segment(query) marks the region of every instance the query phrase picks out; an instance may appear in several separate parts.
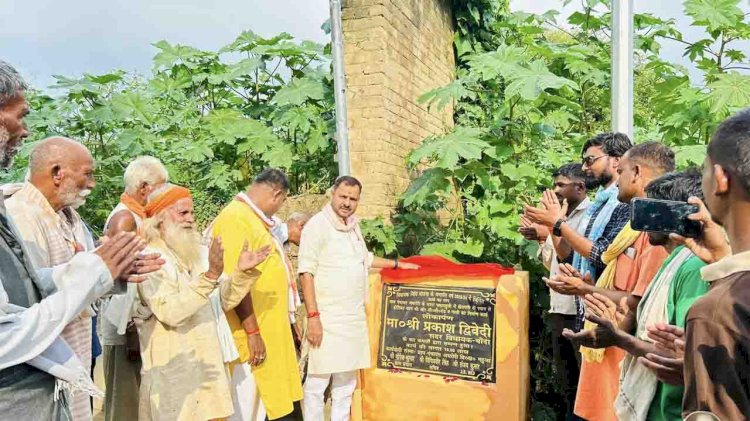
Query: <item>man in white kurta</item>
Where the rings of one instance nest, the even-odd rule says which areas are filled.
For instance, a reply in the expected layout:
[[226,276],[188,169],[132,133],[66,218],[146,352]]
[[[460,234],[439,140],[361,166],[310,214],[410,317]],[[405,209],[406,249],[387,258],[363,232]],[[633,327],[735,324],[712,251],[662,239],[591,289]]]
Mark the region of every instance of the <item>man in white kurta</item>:
[[365,311],[368,272],[370,267],[416,269],[416,265],[374,257],[367,249],[355,214],[362,188],[359,181],[352,177],[343,176],[337,179],[332,191],[332,202],[328,204],[305,225],[301,238],[298,262],[307,314],[307,336],[310,346],[305,384],[303,409],[305,419],[312,421],[324,420],[324,393],[330,382],[332,403],[331,421],[344,421],[349,419],[352,396],[356,386],[357,370],[370,367],[369,343]]
[[194,226],[192,199],[188,190],[178,186],[166,185],[152,194],[146,208],[146,218],[143,234],[152,250],[160,253],[166,262],[162,269],[150,275],[148,280],[138,285],[138,297],[144,308],[138,311],[143,320],[139,327],[142,364],[139,417],[140,421],[161,420],[204,421],[227,417],[232,414],[232,398],[214,312],[209,297],[216,288],[220,288],[220,299],[223,310],[228,311],[238,304],[247,293],[259,273],[252,269],[266,257],[268,250],[252,254],[244,248],[233,276],[222,283],[219,278],[223,271],[223,252],[220,241],[212,242],[207,265],[200,251],[200,237]]
[[[77,253],[94,250],[93,239],[75,209],[83,204],[87,195],[95,185],[93,176],[94,164],[93,159],[85,146],[72,140],[58,137],[41,141],[31,153],[29,168],[29,181],[19,185],[3,187],[3,192],[6,198],[6,207],[20,234],[29,259],[36,269],[49,268],[69,262]],[[92,344],[92,324],[93,308],[88,307],[65,327],[61,336],[90,371]],[[71,396],[70,409],[74,421],[85,421],[93,419],[89,395],[78,393]]]

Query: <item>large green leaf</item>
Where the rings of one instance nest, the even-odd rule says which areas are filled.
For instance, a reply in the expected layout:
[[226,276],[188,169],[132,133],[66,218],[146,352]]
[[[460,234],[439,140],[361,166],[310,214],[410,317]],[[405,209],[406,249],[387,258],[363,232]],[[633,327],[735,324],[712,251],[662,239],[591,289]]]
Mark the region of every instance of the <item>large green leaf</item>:
[[281,106],[290,105],[301,105],[309,99],[318,100],[323,100],[325,93],[325,88],[322,82],[317,80],[313,80],[309,78],[303,78],[294,80],[277,92],[271,103]]
[[683,168],[689,166],[700,166],[704,162],[707,151],[706,145],[690,145],[688,146],[682,146],[674,147],[676,161],[678,168]]
[[506,77],[519,70],[519,64],[522,60],[524,54],[524,50],[518,47],[507,45],[502,45],[495,51],[474,55],[468,58],[467,61],[471,69],[478,74],[482,80],[488,80],[493,79],[499,76]]
[[290,145],[282,142],[277,142],[272,144],[263,155],[263,159],[267,162],[270,167],[279,168],[290,168],[294,159],[294,155]]
[[117,117],[128,119],[133,119],[145,123],[150,123],[154,117],[154,113],[155,109],[150,98],[138,92],[126,92],[114,95],[111,102],[111,107]]
[[448,172],[442,169],[436,168],[432,168],[423,172],[421,176],[412,182],[403,196],[405,206],[410,206],[414,204],[422,204],[430,197],[436,193],[443,192],[447,192],[451,185],[448,176]]
[[470,98],[474,97],[473,92],[472,92],[466,88],[461,80],[456,80],[445,86],[436,88],[425,93],[418,98],[418,102],[425,103],[429,106],[435,105],[437,110],[442,110],[447,105],[451,104],[464,98]]
[[513,81],[507,87],[505,91],[506,95],[511,97],[517,95],[526,100],[533,100],[537,98],[547,89],[558,89],[566,86],[577,91],[578,85],[574,82],[565,78],[557,76],[550,71],[544,62],[540,60],[532,61],[527,67],[522,67],[509,78]]
[[452,170],[456,169],[460,160],[477,160],[481,158],[483,152],[491,148],[492,146],[480,138],[482,132],[479,128],[465,127],[457,127],[454,131],[444,136],[429,139],[418,148],[413,151],[409,158],[410,162],[417,163],[425,159],[431,161],[435,161],[436,167]]
[[711,102],[711,108],[712,112],[723,112],[732,107],[745,107],[750,105],[750,76],[733,72],[718,75],[716,79],[708,85],[711,90],[709,95]]
[[181,63],[191,68],[197,67],[197,64],[192,63],[192,59],[193,59],[199,56],[200,51],[190,46],[177,45],[173,45],[163,40],[157,42],[152,45],[160,50],[153,58],[154,64],[156,68],[164,67],[168,68],[173,66],[175,64]]
[[697,24],[704,25],[711,31],[718,30],[724,28],[730,28],[737,24],[743,16],[743,12],[738,6],[741,0],[686,0],[684,3],[686,14],[692,17]]

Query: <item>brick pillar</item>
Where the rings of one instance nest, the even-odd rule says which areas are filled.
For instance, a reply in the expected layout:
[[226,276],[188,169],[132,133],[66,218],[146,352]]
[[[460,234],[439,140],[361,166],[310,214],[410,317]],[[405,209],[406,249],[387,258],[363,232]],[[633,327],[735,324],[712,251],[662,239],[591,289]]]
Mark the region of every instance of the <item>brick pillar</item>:
[[405,157],[428,136],[443,133],[453,125],[451,108],[447,107],[441,112],[429,111],[426,106],[418,103],[416,98],[431,89],[451,83],[455,77],[451,7],[449,0],[344,0],[342,11],[348,110],[350,153],[352,175],[360,179],[365,187],[359,213],[361,217],[389,216],[398,199],[408,186],[410,179],[405,164]]

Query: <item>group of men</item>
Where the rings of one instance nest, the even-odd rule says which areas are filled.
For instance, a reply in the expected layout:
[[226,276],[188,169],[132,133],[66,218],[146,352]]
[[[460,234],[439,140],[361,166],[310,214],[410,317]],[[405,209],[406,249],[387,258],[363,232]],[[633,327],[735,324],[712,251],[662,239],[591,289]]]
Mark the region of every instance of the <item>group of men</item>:
[[[95,186],[95,161],[82,143],[61,136],[39,141],[31,151],[28,176],[23,183],[2,186],[0,210],[0,412],[10,419],[91,420],[91,397],[103,396],[92,380],[93,315],[97,316],[103,347],[105,420],[230,420],[296,419],[323,420],[325,392],[330,387],[332,420],[348,420],[358,371],[371,365],[364,307],[370,268],[417,269],[415,265],[373,256],[367,248],[355,214],[363,186],[353,177],[339,177],[331,190],[331,202],[313,217],[295,213],[285,223],[275,216],[286,200],[290,184],[282,170],[265,169],[217,215],[203,234],[197,230],[191,191],[170,183],[167,170],[158,159],[146,156],[135,159],[124,171],[125,191],[107,219],[101,240],[96,240],[77,212]],[[28,133],[22,120],[29,111],[23,79],[9,64],[0,61],[0,157],[6,169]],[[288,241],[299,245],[299,262],[296,270],[288,255]],[[306,327],[304,337],[296,315],[304,297]],[[305,348],[307,365],[304,386],[300,367],[300,348]]]
[[[597,421],[617,420],[746,419],[750,413],[750,288],[743,284],[750,274],[749,241],[750,225],[742,222],[750,205],[750,109],[724,120],[710,139],[702,172],[696,169],[675,172],[675,152],[658,141],[634,145],[622,133],[603,133],[587,141],[582,148],[582,163],[565,164],[553,173],[554,188],[544,193],[538,206],[526,205],[518,229],[527,239],[539,241],[541,259],[550,272],[545,281],[550,289],[549,325],[552,337],[554,366],[565,397],[565,409],[558,418]],[[698,238],[685,238],[675,233],[639,232],[631,227],[631,203],[635,197],[693,203],[700,210],[688,218],[701,223],[702,231]],[[590,188],[597,188],[592,202],[588,196]]]

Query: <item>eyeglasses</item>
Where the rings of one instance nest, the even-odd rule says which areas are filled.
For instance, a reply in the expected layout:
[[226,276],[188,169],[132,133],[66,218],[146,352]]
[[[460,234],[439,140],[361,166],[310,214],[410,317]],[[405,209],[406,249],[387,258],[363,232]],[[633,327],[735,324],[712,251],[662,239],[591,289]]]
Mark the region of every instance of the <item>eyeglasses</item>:
[[603,154],[605,155],[595,156],[586,156],[582,158],[582,163],[585,165],[590,166],[599,159],[607,156],[609,155]]

